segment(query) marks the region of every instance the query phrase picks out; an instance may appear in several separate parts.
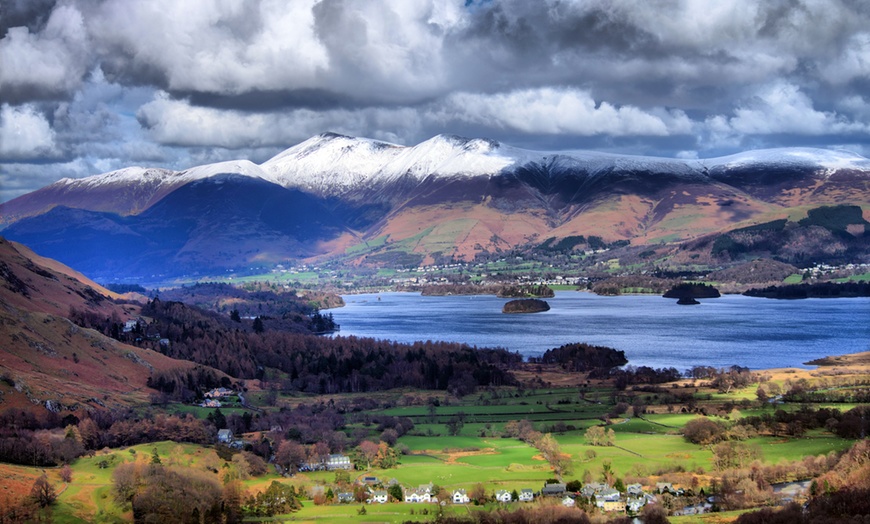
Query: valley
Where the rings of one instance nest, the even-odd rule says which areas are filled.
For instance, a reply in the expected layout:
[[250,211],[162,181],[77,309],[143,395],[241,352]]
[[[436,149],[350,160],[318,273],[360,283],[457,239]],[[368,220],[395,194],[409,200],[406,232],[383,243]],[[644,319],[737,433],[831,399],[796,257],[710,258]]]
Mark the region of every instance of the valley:
[[[5,239],[2,244],[3,351],[0,363],[0,450],[5,483],[0,498],[0,514],[9,522],[51,518],[55,522],[127,522],[184,515],[208,521],[401,522],[477,522],[489,515],[619,522],[627,514],[676,522],[739,521],[748,508],[810,500],[810,512],[850,489],[865,474],[867,385],[870,370],[864,353],[818,360],[801,369],[754,369],[693,363],[688,369],[629,364],[613,349],[572,343],[527,360],[512,352],[439,342],[404,343],[352,336],[315,336],[334,316],[318,306],[338,306],[354,297],[291,289],[273,283],[199,284],[143,295],[137,286],[119,286],[114,293],[66,267]],[[778,494],[787,483],[811,479],[830,487],[822,496],[809,485]],[[542,286],[502,287],[505,295],[548,294]],[[513,500],[528,492],[534,503]],[[426,494],[431,502],[411,502]]]

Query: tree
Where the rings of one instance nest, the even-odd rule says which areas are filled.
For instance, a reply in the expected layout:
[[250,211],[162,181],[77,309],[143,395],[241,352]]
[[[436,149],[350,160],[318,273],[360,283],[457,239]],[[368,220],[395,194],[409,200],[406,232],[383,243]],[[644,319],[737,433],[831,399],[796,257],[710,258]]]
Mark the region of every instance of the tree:
[[241,319],[239,311],[235,309],[231,311],[230,316],[231,320],[235,322],[240,323]]
[[279,445],[275,455],[275,462],[287,471],[293,473],[298,472],[298,466],[306,461],[306,451],[303,445],[291,440],[285,440]]
[[259,333],[260,334],[264,332],[265,328],[262,320],[258,315],[254,320],[253,325],[253,329],[255,333]]
[[57,498],[57,493],[55,489],[48,480],[46,474],[43,473],[34,483],[31,490],[31,496],[40,507],[44,508],[54,504]]
[[377,457],[379,449],[379,446],[373,442],[366,440],[361,442],[358,447],[360,454],[367,464],[366,468],[369,469],[371,468],[371,464]]
[[232,480],[224,486],[221,500],[225,519],[225,524],[234,524],[242,522],[243,517],[242,508],[242,502],[245,497],[243,488],[239,480]]
[[479,483],[472,488],[468,494],[470,499],[473,500],[476,505],[484,504],[487,500],[487,495],[483,484]]
[[72,471],[69,465],[65,464],[60,471],[60,477],[64,482],[69,483],[72,481]]
[[397,501],[402,501],[404,497],[403,496],[403,491],[401,486],[397,484],[394,484],[387,489],[388,493],[390,497]]
[[457,436],[460,432],[464,425],[464,423],[461,418],[457,416],[452,416],[446,424],[447,430],[449,435],[453,436]]
[[704,446],[715,443],[723,439],[725,431],[721,425],[706,417],[701,417],[688,422],[684,427],[683,432],[684,438],[690,442]]

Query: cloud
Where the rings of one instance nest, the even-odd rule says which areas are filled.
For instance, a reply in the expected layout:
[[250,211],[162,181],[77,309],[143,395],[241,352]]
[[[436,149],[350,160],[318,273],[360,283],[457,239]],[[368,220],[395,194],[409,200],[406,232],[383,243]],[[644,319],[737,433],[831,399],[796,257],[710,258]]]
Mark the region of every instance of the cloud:
[[[820,136],[870,134],[870,124],[854,120],[834,111],[820,111],[815,109],[812,99],[796,86],[786,82],[776,82],[762,87],[752,96],[744,100],[735,108],[731,117],[719,115],[708,118],[705,123],[706,129],[710,137],[710,144],[715,146],[739,144],[743,137],[762,135],[789,135]],[[856,114],[866,112],[862,97],[852,97],[843,101],[841,105]]]
[[57,154],[54,140],[55,134],[45,117],[30,104],[14,107],[4,103],[0,109],[0,156],[8,160],[30,160],[45,157],[51,157]]
[[[262,112],[254,113],[232,110],[222,110],[191,105],[189,101],[173,99],[167,92],[159,92],[152,101],[142,106],[137,115],[140,121],[154,139],[162,144],[177,146],[206,147],[213,146],[231,149],[269,147],[285,148],[319,133],[329,130],[344,134],[369,136],[393,141],[413,135],[420,125],[419,115],[415,110],[408,108],[369,108],[354,110],[339,109],[322,111],[299,109],[280,112]],[[367,135],[371,129],[379,129],[384,131]]]
[[55,98],[70,92],[79,86],[88,69],[92,54],[87,50],[89,39],[82,14],[74,7],[63,5],[53,10],[44,28],[34,34],[25,27],[9,28],[5,37],[0,40],[0,93],[5,101],[18,102],[43,98]]
[[549,148],[582,146],[661,155],[726,153],[752,146],[859,144],[866,142],[870,120],[870,3],[861,0],[721,1],[650,2],[646,0],[510,0],[466,2],[462,0],[252,0],[248,1],[4,0],[0,17],[0,97],[4,103],[4,134],[13,120],[34,136],[28,143],[14,137],[0,145],[5,171],[9,161],[39,163],[42,167],[14,171],[39,183],[56,164],[80,159],[90,170],[135,163],[182,169],[195,163],[243,157],[258,159],[326,130],[412,145],[441,132],[490,137],[520,147]]
[[492,127],[507,128],[525,133],[562,134],[585,136],[604,134],[614,136],[638,135],[663,136],[692,132],[692,122],[682,111],[669,111],[659,108],[649,111],[630,106],[618,107],[606,102],[596,103],[588,92],[575,89],[541,88],[514,91],[488,95],[484,94],[458,93],[449,96],[441,113],[442,119],[461,121]]

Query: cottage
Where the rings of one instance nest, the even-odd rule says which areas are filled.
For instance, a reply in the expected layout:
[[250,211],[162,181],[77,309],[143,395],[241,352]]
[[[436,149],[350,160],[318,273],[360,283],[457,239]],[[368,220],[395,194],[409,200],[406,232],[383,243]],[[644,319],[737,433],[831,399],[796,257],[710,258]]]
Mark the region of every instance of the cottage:
[[421,489],[407,489],[403,491],[404,497],[404,501],[408,503],[412,503],[431,502],[431,493]]
[[204,394],[204,397],[209,398],[220,398],[229,396],[234,394],[234,391],[224,387],[219,387],[221,388],[216,388],[209,391]]
[[222,405],[220,401],[212,399],[205,399],[200,405],[201,407],[212,408],[220,408]]
[[631,495],[638,496],[643,494],[643,489],[641,483],[629,484],[631,485],[626,486],[626,494]]
[[333,471],[342,469],[347,470],[353,469],[353,465],[349,457],[345,455],[337,454],[333,454],[328,456],[325,464],[327,470]]
[[541,491],[541,496],[557,496],[562,497],[566,492],[566,484],[562,483],[554,483],[552,484],[546,484]]
[[642,497],[640,498],[629,498],[626,502],[626,506],[627,510],[633,513],[639,513],[646,504],[646,499]]
[[608,484],[600,483],[588,483],[583,486],[580,491],[581,495],[587,498],[590,498],[598,495],[601,491],[609,488]]
[[470,498],[467,494],[465,489],[459,489],[453,491],[452,496],[452,500],[454,504],[466,504],[470,502]]
[[574,499],[567,495],[565,495],[561,502],[563,506],[568,507],[574,507],[576,503]]
[[626,503],[622,500],[608,500],[600,504],[601,509],[606,512],[612,512],[616,511],[621,512],[625,512],[626,508]]
[[511,492],[504,490],[500,490],[496,492],[495,497],[497,501],[505,503],[510,502],[513,500]]
[[519,495],[519,501],[524,502],[532,502],[534,499],[534,494],[532,489],[522,489]]
[[609,487],[599,491],[596,495],[596,499],[599,504],[603,501],[616,501],[620,499],[620,492],[617,490]]
[[673,487],[672,483],[658,482],[656,486],[657,493],[661,494],[667,492],[667,493],[676,494],[676,492]]
[[123,330],[124,333],[128,333],[132,332],[137,326],[138,322],[138,320],[133,319],[135,320],[127,320],[124,325]]
[[354,496],[352,492],[339,492],[337,495],[337,499],[339,503],[350,503],[354,501]]
[[383,504],[388,501],[388,493],[384,490],[377,490],[372,493],[371,499],[369,499],[371,503],[376,503]]
[[233,434],[231,430],[227,429],[222,429],[218,431],[217,436],[218,442],[223,443],[231,443],[233,440]]

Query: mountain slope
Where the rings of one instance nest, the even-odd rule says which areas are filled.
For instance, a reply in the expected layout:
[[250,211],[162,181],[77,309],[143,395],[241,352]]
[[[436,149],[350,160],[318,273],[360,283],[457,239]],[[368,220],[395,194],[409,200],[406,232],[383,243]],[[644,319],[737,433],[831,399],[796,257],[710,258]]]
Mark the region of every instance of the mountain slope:
[[113,302],[111,293],[58,263],[33,255],[29,249],[0,237],[0,374],[4,378],[0,383],[0,409],[39,402],[51,410],[111,407],[147,402],[150,389],[146,388],[147,379],[155,371],[192,368],[196,364],[172,359],[153,351],[126,345],[90,329],[81,328],[66,318],[73,312],[105,318],[114,318],[121,322],[138,315],[139,307],[134,304],[119,305]]
[[180,172],[134,168],[78,180],[64,180],[0,206],[4,234],[96,277],[143,278],[224,271],[319,256],[342,256],[348,247],[377,239],[388,239],[381,250],[370,251],[356,263],[383,262],[391,250],[405,254],[409,264],[449,256],[467,259],[545,238],[589,235],[641,244],[684,241],[755,222],[787,217],[793,212],[830,204],[866,205],[870,200],[870,160],[847,152],[802,148],[753,151],[721,158],[690,160],[617,155],[585,151],[543,152],[518,149],[494,141],[441,135],[411,147],[327,133],[308,139],[258,166],[245,160],[200,166]]

